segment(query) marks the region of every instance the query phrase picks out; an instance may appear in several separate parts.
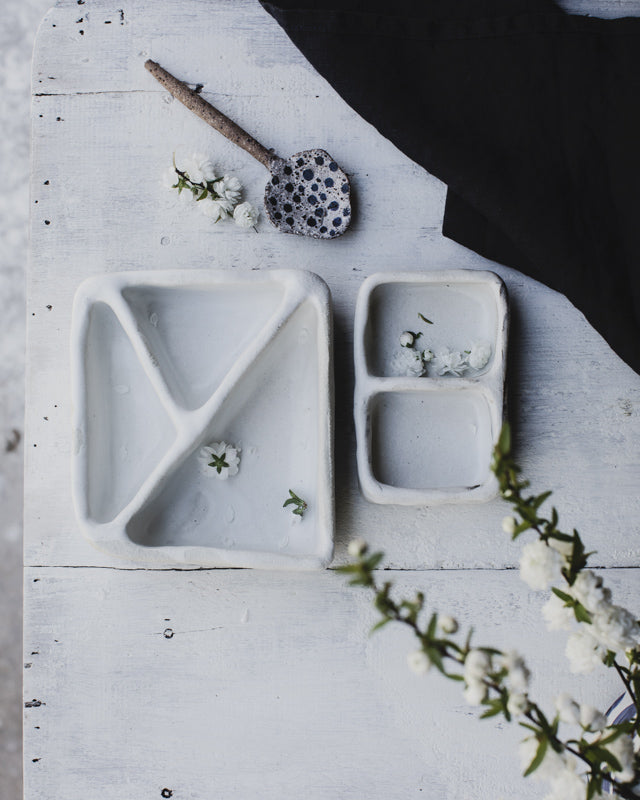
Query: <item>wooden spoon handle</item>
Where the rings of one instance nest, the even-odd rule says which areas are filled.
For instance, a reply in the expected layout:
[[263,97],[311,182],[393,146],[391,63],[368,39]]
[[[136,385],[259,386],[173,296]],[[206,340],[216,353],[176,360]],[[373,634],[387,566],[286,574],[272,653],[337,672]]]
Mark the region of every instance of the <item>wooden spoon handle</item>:
[[267,149],[226,116],[206,101],[186,84],[176,78],[155,62],[151,60],[146,60],[145,67],[169,92],[174,97],[231,141],[245,150],[269,169],[274,156],[273,152]]

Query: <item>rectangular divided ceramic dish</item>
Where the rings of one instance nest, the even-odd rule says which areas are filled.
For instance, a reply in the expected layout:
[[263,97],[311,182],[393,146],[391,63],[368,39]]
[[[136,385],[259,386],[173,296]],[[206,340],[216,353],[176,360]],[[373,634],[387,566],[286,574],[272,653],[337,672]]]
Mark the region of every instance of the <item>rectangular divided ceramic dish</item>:
[[501,279],[490,271],[450,270],[424,273],[388,273],[372,275],[362,284],[356,307],[354,339],[356,384],[354,405],[358,472],[363,495],[372,502],[417,505],[490,499],[497,493],[497,482],[490,470],[491,453],[503,420],[507,328],[508,324],[506,289]]
[[[72,354],[75,442],[73,462],[74,497],[79,524],[92,543],[111,554],[158,566],[182,565],[291,568],[325,567],[332,557],[334,529],[332,333],[329,288],[316,274],[300,271],[176,270],[109,274],[87,280],[76,293],[73,315]],[[201,448],[223,442],[239,451],[239,471],[207,466],[212,456]],[[295,513],[296,504],[283,505],[292,492],[307,504],[303,514]]]

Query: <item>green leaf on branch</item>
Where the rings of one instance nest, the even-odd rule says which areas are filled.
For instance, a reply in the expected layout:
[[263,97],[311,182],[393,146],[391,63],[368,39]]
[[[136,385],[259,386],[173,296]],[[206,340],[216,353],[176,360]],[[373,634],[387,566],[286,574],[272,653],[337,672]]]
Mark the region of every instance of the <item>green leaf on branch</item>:
[[523,774],[524,777],[527,777],[533,773],[542,763],[546,754],[548,746],[548,739],[545,737],[540,739],[536,753],[532,761],[529,766]]

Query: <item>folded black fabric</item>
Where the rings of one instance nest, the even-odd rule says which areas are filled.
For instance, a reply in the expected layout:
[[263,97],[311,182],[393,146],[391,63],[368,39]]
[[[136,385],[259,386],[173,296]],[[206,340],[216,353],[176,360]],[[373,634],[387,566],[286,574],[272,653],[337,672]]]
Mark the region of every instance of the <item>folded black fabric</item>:
[[640,255],[637,250],[640,204],[640,18],[605,20],[567,14],[549,0],[356,0],[317,2],[310,0],[261,1],[304,55],[353,109],[410,157],[448,185],[443,234],[485,256],[515,268],[565,294],[635,372],[640,372]]

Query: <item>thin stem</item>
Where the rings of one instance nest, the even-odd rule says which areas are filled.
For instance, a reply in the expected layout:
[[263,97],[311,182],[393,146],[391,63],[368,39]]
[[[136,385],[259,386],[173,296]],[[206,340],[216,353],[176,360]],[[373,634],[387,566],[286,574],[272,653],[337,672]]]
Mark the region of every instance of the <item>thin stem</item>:
[[638,703],[635,694],[630,682],[625,675],[623,670],[616,660],[614,660],[613,665],[616,670],[628,693],[633,703],[637,709]]

